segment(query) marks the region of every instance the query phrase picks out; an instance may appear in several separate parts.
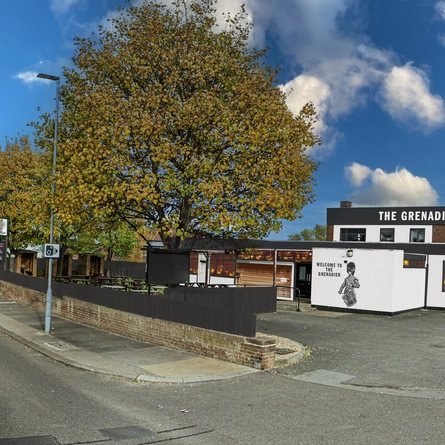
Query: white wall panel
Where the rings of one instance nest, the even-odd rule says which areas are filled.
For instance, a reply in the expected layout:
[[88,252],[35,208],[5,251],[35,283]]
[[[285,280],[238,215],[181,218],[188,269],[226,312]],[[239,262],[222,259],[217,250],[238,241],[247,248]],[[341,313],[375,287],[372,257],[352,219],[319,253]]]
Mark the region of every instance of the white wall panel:
[[395,251],[394,278],[393,308],[393,312],[397,312],[424,307],[425,301],[425,291],[426,269],[422,268],[403,268],[403,251]]
[[[312,288],[311,303],[317,306],[325,306],[348,309],[343,296],[339,291],[347,275],[347,264],[351,262],[355,263],[355,276],[359,281],[360,287],[355,289],[357,302],[350,309],[393,313],[393,303],[395,251],[387,250],[353,249],[353,256],[349,258],[346,254],[346,249],[331,249],[313,248]],[[403,252],[398,254],[398,259],[396,263],[403,267]]]
[[443,279],[444,281],[443,272],[443,264],[445,260],[445,256],[439,255],[435,255],[433,256],[429,256],[428,286],[428,293],[426,306],[429,307],[445,308],[445,292],[442,291],[443,287]]

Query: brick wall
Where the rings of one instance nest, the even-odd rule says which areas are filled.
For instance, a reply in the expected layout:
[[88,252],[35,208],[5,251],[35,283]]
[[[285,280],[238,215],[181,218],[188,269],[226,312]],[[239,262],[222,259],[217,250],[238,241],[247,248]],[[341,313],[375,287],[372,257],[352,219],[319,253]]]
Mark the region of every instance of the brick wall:
[[[259,337],[251,338],[219,332],[137,315],[111,309],[67,297],[61,299],[53,297],[53,314],[61,317],[140,341],[162,346],[185,350],[205,356],[260,369],[274,368],[276,343],[275,339]],[[0,291],[2,295],[29,306],[44,311],[45,307],[46,295],[26,288],[2,281],[0,281]]]
[[433,227],[432,238],[432,242],[435,243],[445,243],[445,226],[443,225],[434,225]]

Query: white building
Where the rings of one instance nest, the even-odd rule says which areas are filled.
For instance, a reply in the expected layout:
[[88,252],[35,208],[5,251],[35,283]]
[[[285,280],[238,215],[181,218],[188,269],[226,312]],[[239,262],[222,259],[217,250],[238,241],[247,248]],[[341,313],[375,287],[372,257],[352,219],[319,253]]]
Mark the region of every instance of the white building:
[[[340,208],[327,209],[327,227],[328,239],[333,244],[313,248],[311,303],[316,307],[387,313],[393,314],[422,307],[435,308],[445,308],[445,207],[384,207],[352,208],[349,202],[342,202]],[[355,284],[347,286],[346,277]],[[347,269],[351,262],[349,269],[355,269],[352,275]]]
[[[394,314],[420,308],[445,308],[445,207],[384,207],[352,208],[350,202],[342,202],[340,208],[327,208],[327,241],[209,240],[194,240],[194,249],[206,251],[234,251],[248,248],[249,253],[233,256],[229,277],[225,278],[213,274],[212,270],[219,271],[218,267],[208,266],[209,274],[208,283],[236,285],[272,285],[278,287],[277,296],[279,300],[291,300],[301,296],[310,299],[312,305],[321,309]],[[200,269],[198,264],[193,278],[198,282]]]
[[341,207],[327,209],[327,217],[328,241],[387,242],[404,243],[445,243],[445,207],[394,207],[390,208],[380,207],[354,208],[350,207],[350,202],[341,202]]

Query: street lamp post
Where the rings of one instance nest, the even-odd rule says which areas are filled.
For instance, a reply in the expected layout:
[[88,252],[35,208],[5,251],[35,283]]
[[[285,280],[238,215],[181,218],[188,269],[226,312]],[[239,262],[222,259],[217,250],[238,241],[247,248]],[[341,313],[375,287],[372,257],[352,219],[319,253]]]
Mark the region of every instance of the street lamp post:
[[[56,82],[56,109],[54,133],[53,152],[53,175],[54,175],[56,171],[57,149],[58,130],[59,110],[59,99],[60,77],[42,73],[38,73],[37,77],[54,81]],[[53,264],[53,259],[49,257],[48,283],[48,287],[46,297],[45,331],[47,333],[51,332],[52,299],[52,286]],[[50,237],[49,241],[52,245],[54,236],[54,204],[51,204]],[[52,183],[52,194],[54,199],[55,193],[55,185],[54,176],[53,176]]]

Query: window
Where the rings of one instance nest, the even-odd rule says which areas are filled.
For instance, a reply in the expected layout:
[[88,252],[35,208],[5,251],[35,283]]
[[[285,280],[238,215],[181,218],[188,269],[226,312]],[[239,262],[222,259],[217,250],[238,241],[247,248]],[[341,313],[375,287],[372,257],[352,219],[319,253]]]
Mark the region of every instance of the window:
[[[234,277],[235,273],[236,258],[235,255],[214,253],[211,256],[210,264],[211,262],[210,274],[213,275],[225,277]],[[198,252],[191,252],[189,262],[189,269],[191,274],[198,274],[199,269],[198,262],[200,261]]]
[[198,274],[198,252],[192,252],[190,253],[189,266],[189,270],[191,274]]
[[219,254],[213,253],[211,257],[211,269],[209,274],[224,277],[235,277],[235,272],[236,258],[234,255],[226,254]]
[[426,255],[405,253],[404,256],[404,260],[403,267],[406,268],[425,268],[426,262]]
[[421,243],[425,242],[425,229],[410,229],[410,242],[421,242]]
[[[277,260],[279,261],[304,262],[312,263],[312,251],[287,251],[277,250]],[[247,253],[239,253],[237,256],[238,259],[243,260],[274,261],[274,250],[263,250],[253,250]]]
[[340,231],[340,241],[359,241],[363,242],[366,241],[366,229],[364,228],[341,228]]
[[306,266],[300,266],[298,274],[298,280],[303,281],[307,280],[306,279]]
[[380,229],[380,241],[383,242],[394,242],[394,237],[395,229],[393,228],[384,228]]

